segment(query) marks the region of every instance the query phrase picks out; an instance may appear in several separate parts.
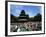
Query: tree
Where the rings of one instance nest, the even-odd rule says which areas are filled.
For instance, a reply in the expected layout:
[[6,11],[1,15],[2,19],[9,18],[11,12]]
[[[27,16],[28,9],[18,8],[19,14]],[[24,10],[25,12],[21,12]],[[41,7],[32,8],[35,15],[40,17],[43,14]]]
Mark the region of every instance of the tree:
[[37,21],[41,22],[42,20],[41,21],[42,17],[40,13],[39,12],[36,16],[29,18],[31,21]]
[[35,16],[34,17],[34,21],[43,21],[41,20],[42,18],[42,17],[40,13],[39,13]]
[[11,18],[11,23],[16,23],[14,22],[18,20],[18,17],[15,16],[11,14],[10,20]]
[[31,21],[34,21],[34,17],[32,17],[28,19]]

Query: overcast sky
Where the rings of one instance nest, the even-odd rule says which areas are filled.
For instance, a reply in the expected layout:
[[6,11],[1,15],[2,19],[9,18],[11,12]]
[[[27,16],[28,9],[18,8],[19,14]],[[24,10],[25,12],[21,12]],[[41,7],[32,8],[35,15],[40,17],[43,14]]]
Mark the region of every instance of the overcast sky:
[[42,14],[41,13],[41,6],[30,6],[26,5],[28,6],[24,5],[12,5],[11,3],[10,8],[10,13],[14,15],[15,16],[19,16],[19,15],[23,9],[25,12],[25,13],[29,15],[29,17],[33,17],[34,16],[38,13]]

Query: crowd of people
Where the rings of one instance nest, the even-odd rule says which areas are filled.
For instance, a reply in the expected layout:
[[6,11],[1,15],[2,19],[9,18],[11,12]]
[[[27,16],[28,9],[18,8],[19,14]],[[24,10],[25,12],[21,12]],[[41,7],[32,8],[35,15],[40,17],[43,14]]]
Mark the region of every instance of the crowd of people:
[[11,25],[11,32],[18,32],[29,31],[37,31],[41,30],[41,22],[26,22],[22,23],[14,23],[14,25]]

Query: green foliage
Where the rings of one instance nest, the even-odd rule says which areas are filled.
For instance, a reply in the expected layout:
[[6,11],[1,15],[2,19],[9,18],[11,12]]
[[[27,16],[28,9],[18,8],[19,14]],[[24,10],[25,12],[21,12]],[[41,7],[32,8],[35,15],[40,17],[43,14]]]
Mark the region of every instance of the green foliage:
[[31,21],[37,21],[41,22],[42,20],[41,21],[42,17],[40,13],[39,13],[35,16],[30,18]]
[[41,14],[39,13],[34,17],[34,21],[39,21],[40,22],[42,18]]

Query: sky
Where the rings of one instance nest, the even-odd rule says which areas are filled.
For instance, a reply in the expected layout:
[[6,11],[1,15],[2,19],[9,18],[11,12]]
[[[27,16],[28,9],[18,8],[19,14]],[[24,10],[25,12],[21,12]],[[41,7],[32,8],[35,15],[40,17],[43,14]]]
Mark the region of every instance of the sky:
[[11,4],[10,7],[10,13],[13,15],[18,17],[22,10],[24,10],[26,14],[30,15],[29,16],[29,17],[33,17],[39,13],[41,14],[41,6],[34,6],[22,5],[15,5]]

